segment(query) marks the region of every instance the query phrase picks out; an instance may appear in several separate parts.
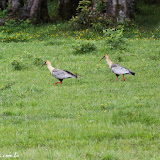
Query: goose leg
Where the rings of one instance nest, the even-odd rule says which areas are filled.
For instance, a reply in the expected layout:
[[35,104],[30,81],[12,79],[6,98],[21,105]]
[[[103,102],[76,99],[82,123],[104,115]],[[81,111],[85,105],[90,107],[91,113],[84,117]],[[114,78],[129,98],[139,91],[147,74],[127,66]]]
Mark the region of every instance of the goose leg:
[[124,75],[123,73],[123,80],[126,81]]
[[116,82],[118,78],[118,75],[116,75]]
[[62,86],[62,81],[59,82],[55,82],[54,85],[58,84],[56,83],[61,83]]

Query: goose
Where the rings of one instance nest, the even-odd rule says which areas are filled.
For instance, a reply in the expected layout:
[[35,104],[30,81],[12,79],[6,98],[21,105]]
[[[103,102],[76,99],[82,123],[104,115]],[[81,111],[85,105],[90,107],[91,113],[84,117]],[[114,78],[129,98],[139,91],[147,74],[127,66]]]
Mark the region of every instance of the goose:
[[62,83],[63,79],[72,78],[77,78],[77,75],[74,74],[68,71],[54,68],[51,64],[51,62],[47,60],[47,62],[46,60],[42,66],[44,65],[48,65],[47,66],[52,75],[60,81],[61,82],[55,82],[54,85],[58,84],[56,83],[61,83],[62,86]]
[[123,74],[123,80],[126,81],[124,75],[127,74],[135,75],[135,73],[131,71],[130,70],[123,67],[117,64],[113,63],[110,59],[108,55],[104,55],[102,59],[100,61],[104,58],[105,58],[109,66],[109,67],[114,74],[116,74],[116,82],[117,80],[119,75]]

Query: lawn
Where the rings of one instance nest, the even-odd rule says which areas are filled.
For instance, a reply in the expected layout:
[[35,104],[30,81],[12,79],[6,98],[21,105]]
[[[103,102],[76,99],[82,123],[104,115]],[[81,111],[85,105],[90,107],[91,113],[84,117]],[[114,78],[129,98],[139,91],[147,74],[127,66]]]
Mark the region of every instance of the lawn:
[[[36,37],[43,37],[38,32],[35,39],[29,35],[27,38],[33,40],[25,41],[16,41],[16,34],[0,44],[0,69],[1,73],[0,92],[0,156],[13,155],[19,155],[10,159],[20,159],[47,160],[56,159],[79,160],[85,159],[90,160],[98,159],[103,160],[156,160],[160,159],[160,138],[159,134],[160,114],[160,103],[159,99],[160,95],[160,40],[152,38],[127,38],[127,47],[123,50],[109,49],[105,40],[100,38],[96,39],[90,38],[89,40],[83,39],[81,34],[78,36],[71,36],[67,33],[59,36],[55,33],[44,39],[39,39]],[[46,66],[40,67],[46,60],[50,61],[53,67],[70,71],[79,75],[79,79],[70,79],[64,80],[62,85],[58,84],[56,86],[52,85],[57,81],[50,73]],[[111,60],[135,72],[135,76],[125,75],[126,81],[125,83],[121,75],[116,82],[116,77],[110,70],[105,60],[99,61],[105,54],[108,54]],[[95,51],[83,54],[76,54],[73,47],[83,43],[89,42],[97,46]]]

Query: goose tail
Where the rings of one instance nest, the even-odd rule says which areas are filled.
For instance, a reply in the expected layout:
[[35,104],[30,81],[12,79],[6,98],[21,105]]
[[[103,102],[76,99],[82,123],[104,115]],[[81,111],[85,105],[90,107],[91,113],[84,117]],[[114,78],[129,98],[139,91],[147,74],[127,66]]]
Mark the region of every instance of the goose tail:
[[135,75],[135,73],[131,71],[130,72],[131,75]]
[[66,70],[63,70],[72,76],[74,78],[78,78],[77,74],[73,74],[73,73]]

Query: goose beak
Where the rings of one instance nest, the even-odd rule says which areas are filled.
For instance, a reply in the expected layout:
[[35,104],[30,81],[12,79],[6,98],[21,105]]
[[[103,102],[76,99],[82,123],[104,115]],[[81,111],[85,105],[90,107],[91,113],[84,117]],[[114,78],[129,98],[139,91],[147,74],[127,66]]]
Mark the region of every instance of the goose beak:
[[46,64],[46,61],[43,65],[42,63],[41,69],[43,66],[44,65]]
[[104,55],[103,57],[100,61],[104,58],[106,57]]

